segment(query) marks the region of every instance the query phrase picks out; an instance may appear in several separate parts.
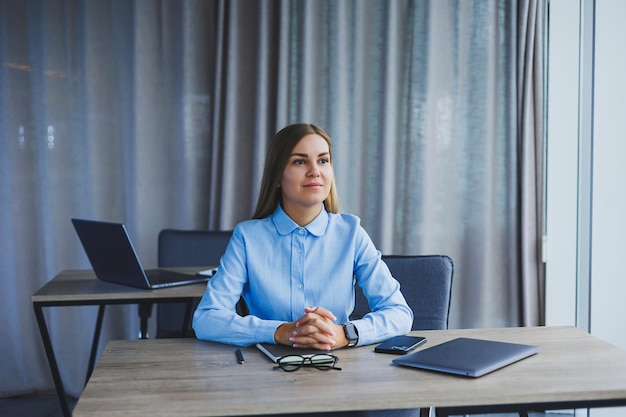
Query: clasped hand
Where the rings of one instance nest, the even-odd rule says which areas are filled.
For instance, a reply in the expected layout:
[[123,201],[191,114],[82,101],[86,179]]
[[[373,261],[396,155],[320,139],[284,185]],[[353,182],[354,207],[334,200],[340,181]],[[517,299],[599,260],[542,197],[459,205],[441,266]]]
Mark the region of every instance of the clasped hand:
[[318,306],[316,307],[306,307],[304,315],[294,322],[285,323],[279,326],[275,333],[275,339],[277,343],[288,345],[298,348],[312,348],[322,350],[326,350],[336,349],[347,345],[348,342],[343,331],[342,326],[334,323],[336,318],[331,312],[324,308]]

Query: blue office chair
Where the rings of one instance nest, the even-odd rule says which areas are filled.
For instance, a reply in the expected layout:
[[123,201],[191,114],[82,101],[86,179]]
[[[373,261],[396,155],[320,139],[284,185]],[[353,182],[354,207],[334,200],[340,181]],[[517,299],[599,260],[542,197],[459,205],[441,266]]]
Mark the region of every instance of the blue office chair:
[[[225,250],[233,231],[178,230],[174,229],[164,229],[159,233],[158,242],[158,267],[165,267],[213,266],[218,265],[221,257]],[[187,312],[185,304],[168,303],[157,306],[157,338],[188,336],[194,336],[190,321],[184,320]],[[199,298],[193,301],[191,308],[193,313],[199,302]],[[241,305],[239,314],[246,314]],[[182,330],[180,324],[186,321]]]
[[[443,330],[448,328],[448,323],[454,267],[452,259],[444,255],[425,255],[417,256],[383,255],[382,259],[386,263],[394,277],[401,284],[401,291],[414,313],[414,318],[412,330]],[[350,319],[357,319],[362,317],[370,311],[367,301],[357,284],[355,290],[356,294],[355,307]]]

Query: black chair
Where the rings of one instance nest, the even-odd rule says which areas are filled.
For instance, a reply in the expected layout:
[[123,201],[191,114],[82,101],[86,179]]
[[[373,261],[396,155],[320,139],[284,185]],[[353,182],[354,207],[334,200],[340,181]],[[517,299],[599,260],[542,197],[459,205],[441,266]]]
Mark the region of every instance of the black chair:
[[[167,267],[211,266],[218,265],[221,257],[225,250],[233,231],[212,231],[165,229],[159,233],[158,242],[158,267]],[[190,323],[186,323],[181,333],[181,324],[184,320],[186,304],[163,304],[157,306],[157,338],[162,338],[186,336],[194,336]],[[197,298],[193,304],[193,311],[199,302]]]
[[[386,263],[395,279],[399,281],[402,293],[413,311],[414,315],[412,330],[443,330],[448,328],[448,322],[454,267],[452,259],[444,255],[405,256],[397,255],[383,255],[382,259]],[[356,294],[355,307],[350,319],[357,319],[362,317],[370,311],[369,305],[360,288],[356,286],[355,290]]]

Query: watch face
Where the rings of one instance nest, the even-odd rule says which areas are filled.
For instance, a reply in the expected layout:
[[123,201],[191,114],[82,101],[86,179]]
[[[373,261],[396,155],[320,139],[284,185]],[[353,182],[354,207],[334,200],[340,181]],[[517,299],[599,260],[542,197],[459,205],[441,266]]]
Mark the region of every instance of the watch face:
[[358,334],[355,327],[352,323],[347,323],[344,325],[345,335],[349,342],[349,346],[353,346],[358,340]]

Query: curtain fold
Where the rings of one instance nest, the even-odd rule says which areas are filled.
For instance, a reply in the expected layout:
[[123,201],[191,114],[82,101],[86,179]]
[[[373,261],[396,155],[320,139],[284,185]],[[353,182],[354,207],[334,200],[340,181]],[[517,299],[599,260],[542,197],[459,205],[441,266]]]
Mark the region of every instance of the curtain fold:
[[520,179],[519,190],[520,268],[519,274],[521,282],[520,322],[524,325],[531,325],[545,322],[545,271],[541,256],[541,241],[544,229],[543,218],[544,195],[543,190],[544,166],[544,117],[543,113],[544,93],[543,57],[544,53],[543,26],[544,6],[543,2],[527,0],[520,1],[518,5],[517,90],[518,109],[517,118],[518,127],[517,134],[518,147],[517,156],[519,161]]
[[[295,121],[309,121],[323,126],[333,138],[335,174],[343,210],[357,215],[384,254],[447,254],[456,262],[450,327],[489,327],[539,324],[542,320],[543,278],[540,256],[543,159],[542,0],[488,0],[479,2],[386,0],[212,0],[154,1],[0,0],[0,265],[5,290],[0,295],[0,315],[11,318],[0,331],[0,368],[6,377],[0,384],[0,396],[53,388],[29,296],[61,270],[90,267],[69,220],[72,216],[126,222],[145,268],[156,266],[156,239],[161,228],[230,229],[253,213],[261,178],[267,141],[276,130]],[[45,312],[67,390],[77,396],[82,389],[96,309],[68,307]],[[138,327],[136,306],[107,308],[102,340],[136,337]]]

